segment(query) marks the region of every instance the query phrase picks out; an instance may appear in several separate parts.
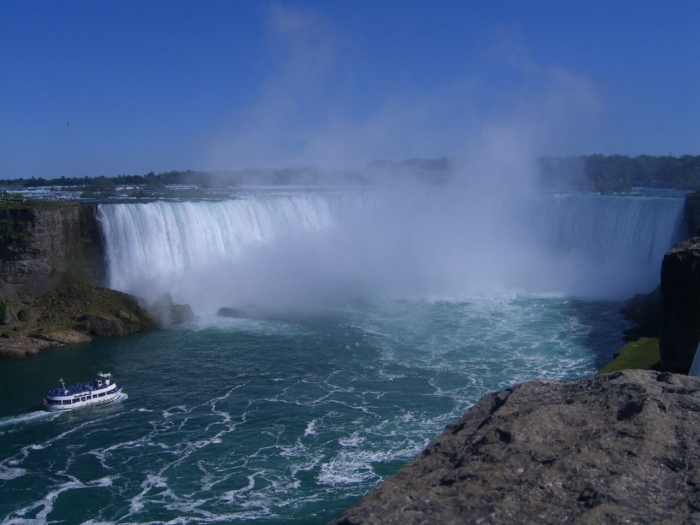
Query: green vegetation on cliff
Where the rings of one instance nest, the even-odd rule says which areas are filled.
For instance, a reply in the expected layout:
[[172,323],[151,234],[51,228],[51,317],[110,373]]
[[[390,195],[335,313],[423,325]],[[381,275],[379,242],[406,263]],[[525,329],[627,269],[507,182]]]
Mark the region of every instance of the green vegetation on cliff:
[[0,356],[20,356],[37,351],[47,346],[63,343],[88,341],[95,337],[119,336],[131,333],[151,331],[157,328],[152,316],[139,306],[134,298],[126,294],[105,288],[88,284],[71,272],[66,272],[52,290],[45,294],[23,299],[21,308],[13,308],[2,303],[2,318],[0,318]]
[[661,358],[659,348],[659,340],[655,338],[649,338],[643,337],[636,341],[629,342],[615,354],[614,359],[599,371],[599,375],[628,369],[659,370]]

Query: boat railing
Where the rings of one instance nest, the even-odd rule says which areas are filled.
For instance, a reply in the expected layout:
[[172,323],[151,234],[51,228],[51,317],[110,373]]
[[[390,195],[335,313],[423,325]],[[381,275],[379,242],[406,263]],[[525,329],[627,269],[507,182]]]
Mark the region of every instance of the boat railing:
[[[96,382],[84,383],[80,383],[64,388],[51,389],[46,394],[50,396],[68,396],[92,392],[96,390],[101,390],[115,385],[114,381],[109,384],[100,386]],[[117,388],[121,388],[122,383],[117,383]]]

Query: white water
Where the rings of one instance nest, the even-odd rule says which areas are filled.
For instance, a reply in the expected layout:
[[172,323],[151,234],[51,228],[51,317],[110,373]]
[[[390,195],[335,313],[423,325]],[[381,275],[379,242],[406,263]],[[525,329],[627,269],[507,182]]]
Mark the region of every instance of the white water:
[[434,294],[466,295],[518,291],[618,299],[649,290],[657,284],[661,258],[677,239],[683,198],[578,195],[541,197],[486,204],[477,200],[446,199],[429,194],[416,197],[359,194],[329,195],[302,194],[282,196],[254,196],[219,202],[165,202],[101,205],[99,215],[105,235],[109,286],[150,300],[168,291],[176,302],[189,303],[198,314],[208,314],[223,306],[276,308],[341,304],[353,298],[379,294],[422,296]]

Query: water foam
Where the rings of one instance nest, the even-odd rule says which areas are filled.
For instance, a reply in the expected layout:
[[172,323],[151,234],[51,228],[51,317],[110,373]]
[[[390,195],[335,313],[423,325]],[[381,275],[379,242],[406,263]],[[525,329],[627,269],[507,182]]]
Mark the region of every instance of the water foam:
[[0,428],[8,427],[55,419],[60,413],[43,411],[35,411],[29,413],[10,417],[0,418]]
[[4,465],[0,464],[0,480],[4,480],[6,481],[18,478],[26,474],[26,470],[21,468],[16,468],[8,467]]

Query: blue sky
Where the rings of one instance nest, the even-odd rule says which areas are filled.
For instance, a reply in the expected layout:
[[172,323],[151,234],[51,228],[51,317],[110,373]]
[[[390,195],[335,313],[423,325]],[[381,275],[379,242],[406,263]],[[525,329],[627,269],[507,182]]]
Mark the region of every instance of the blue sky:
[[228,1],[6,1],[0,2],[0,178],[113,175],[187,169],[210,170],[294,166],[361,167],[372,160],[471,155],[492,145],[513,155],[619,154],[700,155],[700,1],[378,1],[278,2]]

